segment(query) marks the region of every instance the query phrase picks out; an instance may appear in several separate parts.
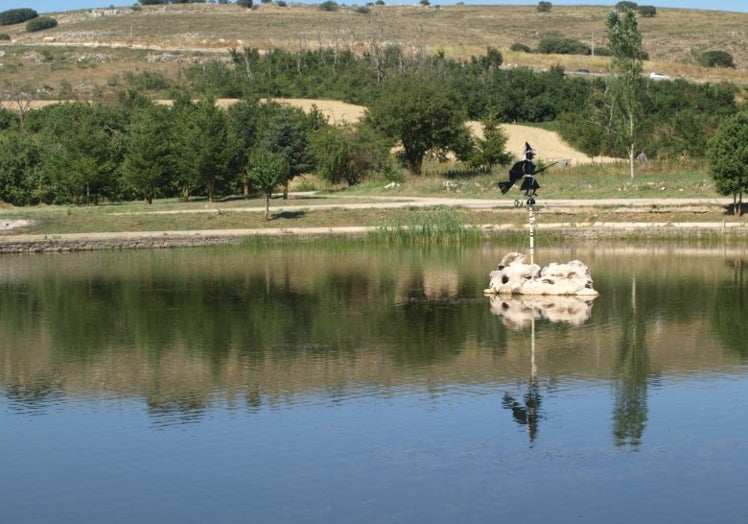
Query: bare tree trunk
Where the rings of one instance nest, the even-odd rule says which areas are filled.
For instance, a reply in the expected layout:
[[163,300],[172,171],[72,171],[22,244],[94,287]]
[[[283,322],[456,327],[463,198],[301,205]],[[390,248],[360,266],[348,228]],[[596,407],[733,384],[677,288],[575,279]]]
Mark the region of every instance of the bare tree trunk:
[[272,192],[266,192],[266,196],[265,215],[265,219],[267,222],[270,218],[270,211],[269,213],[270,205],[270,200]]

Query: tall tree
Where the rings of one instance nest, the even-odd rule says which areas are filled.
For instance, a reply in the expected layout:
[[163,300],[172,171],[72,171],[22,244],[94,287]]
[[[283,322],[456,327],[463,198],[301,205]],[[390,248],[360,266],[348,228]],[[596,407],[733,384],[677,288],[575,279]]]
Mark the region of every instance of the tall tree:
[[167,186],[167,178],[171,168],[170,130],[168,109],[156,105],[146,108],[134,110],[125,143],[125,153],[121,168],[125,179],[140,192],[147,203],[151,204],[159,190]]
[[433,80],[417,77],[408,77],[390,81],[384,84],[380,95],[370,107],[365,118],[370,125],[392,141],[393,145],[398,142],[403,146],[406,168],[414,174],[420,174],[424,156],[431,149],[459,151],[464,154],[465,144],[470,142],[468,130],[465,126],[466,114],[457,95],[441,83]]
[[635,11],[627,10],[623,12],[612,11],[607,18],[608,44],[612,57],[610,64],[611,74],[609,78],[609,94],[612,100],[613,116],[618,125],[619,132],[626,144],[630,167],[630,177],[634,178],[635,157],[642,112],[641,95],[641,74],[643,70],[642,61],[643,54],[642,37],[639,31]]
[[183,187],[183,194],[187,199],[191,191],[202,187],[209,201],[213,201],[219,185],[228,178],[234,147],[228,140],[226,117],[225,112],[216,106],[213,99],[207,98],[195,103],[186,103],[182,101],[174,106],[179,124],[178,138],[176,142]]
[[711,170],[717,191],[724,195],[733,195],[735,212],[742,211],[742,196],[748,189],[748,112],[744,111],[724,121],[710,141],[708,150],[711,163]]
[[283,106],[277,108],[277,112],[273,116],[263,134],[260,145],[269,151],[280,155],[285,161],[288,167],[287,178],[282,182],[284,186],[284,200],[288,196],[288,184],[290,180],[299,175],[310,172],[314,166],[314,161],[309,142],[308,131],[303,112],[293,108]]

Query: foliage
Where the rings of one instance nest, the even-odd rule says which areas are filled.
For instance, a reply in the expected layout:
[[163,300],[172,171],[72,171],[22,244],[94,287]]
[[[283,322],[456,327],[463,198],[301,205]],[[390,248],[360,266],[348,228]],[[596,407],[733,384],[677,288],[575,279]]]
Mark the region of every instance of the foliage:
[[707,51],[698,55],[697,62],[704,67],[716,67],[735,68],[736,66],[734,62],[733,57],[729,52],[718,50],[714,50],[710,51]]
[[639,31],[635,13],[629,9],[620,14],[615,11],[611,12],[607,20],[608,41],[612,56],[610,67],[613,74],[609,78],[609,92],[614,126],[617,124],[617,133],[624,138],[628,152],[631,179],[634,179],[634,156],[641,124],[641,105],[642,37]]
[[624,0],[618,2],[615,7],[617,11],[622,12],[630,11],[634,11],[637,9],[638,5],[636,2]]
[[291,107],[283,106],[277,108],[262,134],[260,140],[260,147],[272,153],[278,154],[287,164],[286,177],[282,182],[286,187],[284,191],[284,198],[287,194],[287,186],[291,179],[299,175],[310,172],[314,169],[314,158],[311,151],[309,140],[309,122],[302,111]]
[[49,17],[37,17],[27,22],[25,27],[27,32],[36,32],[56,27],[58,22],[54,19]]
[[640,16],[645,17],[651,18],[656,16],[657,10],[655,6],[649,5],[644,6],[639,6],[637,10]]
[[476,168],[484,168],[489,170],[495,165],[502,164],[508,164],[511,160],[511,155],[506,152],[506,146],[508,139],[508,135],[500,128],[498,123],[495,118],[489,117],[482,122],[483,126],[483,137],[474,137],[475,144],[468,158],[469,165]]
[[236,0],[235,4],[242,7],[249,8],[253,7],[253,0]]
[[367,175],[386,161],[387,149],[379,143],[366,126],[354,127],[350,126],[341,127],[325,126],[314,133],[311,146],[316,160],[317,174],[332,184],[337,184],[344,181],[350,186],[357,184],[364,179]]
[[195,189],[204,189],[209,201],[213,201],[217,191],[224,184],[231,174],[231,161],[235,153],[236,143],[229,142],[228,138],[225,112],[217,108],[213,99],[207,98],[194,103],[187,100],[181,100],[175,106],[177,117],[177,133],[175,137],[176,156],[178,163],[183,197],[188,198]]
[[591,49],[589,45],[575,39],[554,35],[548,35],[540,39],[537,51],[544,54],[566,54],[587,55],[591,54]]
[[537,11],[540,12],[550,12],[552,9],[552,3],[549,1],[540,1],[537,6]]
[[469,141],[469,135],[464,123],[466,116],[459,97],[454,91],[446,88],[440,83],[432,79],[413,76],[389,81],[383,86],[379,97],[370,107],[366,117],[369,124],[389,139],[394,146],[397,142],[402,145],[406,168],[414,174],[420,173],[425,153],[432,149],[443,155],[448,149],[459,153],[467,153],[464,142]]
[[532,51],[530,47],[525,44],[517,42],[512,44],[511,43],[510,49],[511,51],[520,52],[531,53]]
[[139,192],[148,204],[152,203],[153,199],[162,195],[162,189],[169,187],[168,177],[173,171],[172,167],[173,159],[171,145],[172,128],[169,119],[169,110],[161,106],[150,105],[134,111],[131,117],[125,144],[125,152],[121,168],[125,180]]
[[11,39],[10,35],[7,33],[0,33],[0,41],[7,41]]
[[338,10],[339,6],[334,0],[327,0],[319,4],[319,9],[321,10],[330,12]]
[[710,168],[718,193],[725,195],[732,195],[737,198],[738,204],[735,206],[742,210],[742,196],[748,189],[748,112],[744,111],[725,120],[719,127],[709,143],[709,150]]
[[11,25],[26,22],[37,17],[38,13],[34,10],[29,8],[20,8],[18,9],[12,9],[0,12],[0,26],[7,25]]
[[265,214],[265,219],[269,220],[270,216],[269,211],[269,204],[274,188],[288,180],[289,176],[289,165],[281,154],[262,148],[253,152],[250,156],[249,162],[247,170],[250,180],[265,196],[266,201]]

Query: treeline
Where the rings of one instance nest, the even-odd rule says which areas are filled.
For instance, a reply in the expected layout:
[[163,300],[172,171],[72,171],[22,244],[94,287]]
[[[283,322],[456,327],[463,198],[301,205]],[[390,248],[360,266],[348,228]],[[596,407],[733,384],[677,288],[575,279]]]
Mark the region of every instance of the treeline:
[[[600,114],[614,110],[605,106],[606,81],[603,77],[587,78],[565,75],[562,67],[553,67],[547,71],[537,71],[527,68],[502,68],[504,58],[498,50],[488,47],[486,54],[466,60],[450,59],[439,53],[430,56],[406,53],[399,45],[373,47],[361,56],[350,51],[327,48],[293,53],[277,49],[264,53],[248,48],[231,51],[232,63],[213,62],[188,68],[186,74],[191,90],[200,93],[208,93],[218,97],[263,96],[298,98],[320,98],[340,100],[369,107],[377,101],[387,80],[405,76],[424,76],[434,80],[458,95],[470,119],[516,123],[563,122],[560,128],[565,140],[579,149],[593,155],[623,156],[625,149],[617,140],[615,130],[601,122]],[[667,157],[682,155],[698,158],[704,157],[707,141],[721,121],[738,111],[736,99],[738,88],[731,84],[696,84],[684,80],[656,81],[642,78],[642,147],[652,154]]]
[[286,160],[289,169],[283,183],[301,172],[312,172],[315,164],[311,140],[312,132],[329,126],[317,111],[308,115],[297,109],[277,104],[243,100],[223,110],[210,99],[195,101],[180,96],[171,106],[159,105],[133,94],[117,105],[75,102],[52,105],[26,113],[23,120],[5,110],[0,119],[5,128],[0,135],[0,200],[14,205],[47,204],[87,204],[102,201],[124,201],[142,198],[151,203],[153,198],[200,195],[212,200],[217,196],[249,192],[249,158],[253,151],[273,152]]
[[[230,60],[196,64],[185,69],[181,87],[156,74],[129,75],[130,89],[121,93],[119,103],[67,103],[29,111],[0,111],[0,201],[21,205],[44,203],[86,203],[198,195],[212,198],[256,190],[264,193],[302,173],[316,172],[332,182],[356,183],[375,171],[391,171],[386,152],[399,141],[405,148],[404,165],[418,174],[421,159],[430,149],[452,149],[460,159],[475,160],[470,167],[486,167],[511,160],[502,149],[505,141],[498,132],[482,143],[469,140],[455,122],[478,119],[491,126],[498,122],[557,122],[566,141],[591,155],[624,156],[619,132],[605,119],[616,109],[607,106],[605,78],[567,77],[559,66],[539,73],[527,68],[502,69],[502,53],[490,47],[484,55],[464,60],[406,52],[401,47],[390,45],[372,48],[364,55],[332,48],[291,53],[280,49],[262,53],[255,49],[232,50]],[[648,155],[705,157],[707,141],[724,118],[738,111],[735,86],[727,84],[694,84],[683,81],[652,81],[642,78],[642,145]],[[328,124],[318,111],[307,114],[285,106],[257,102],[270,97],[337,99],[370,107],[370,117],[356,127],[337,128]],[[146,98],[157,93],[167,92],[175,101],[171,107],[155,105]],[[240,98],[241,102],[223,110],[213,103],[217,98]],[[413,130],[423,130],[422,136],[414,136]],[[482,149],[479,161],[474,150]]]

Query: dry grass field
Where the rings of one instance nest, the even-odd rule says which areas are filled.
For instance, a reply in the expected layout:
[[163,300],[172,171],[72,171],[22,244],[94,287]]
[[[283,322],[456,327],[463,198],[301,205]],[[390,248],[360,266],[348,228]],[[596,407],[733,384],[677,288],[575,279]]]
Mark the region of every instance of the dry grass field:
[[[592,56],[544,55],[511,52],[508,47],[517,42],[536,48],[540,37],[556,32],[599,47],[605,44],[605,18],[611,7],[580,6],[572,7],[554,6],[551,13],[539,13],[534,6],[485,5],[425,6],[372,6],[369,13],[360,13],[348,6],[329,13],[314,5],[290,4],[286,7],[266,3],[249,10],[234,5],[202,4],[182,4],[139,8],[98,9],[48,14],[58,20],[57,28],[35,33],[26,32],[23,24],[0,27],[12,40],[0,42],[0,69],[4,83],[37,85],[40,98],[58,98],[62,95],[82,98],[103,97],[116,90],[127,72],[157,71],[177,81],[185,64],[217,59],[229,60],[228,48],[254,47],[260,49],[285,48],[293,51],[331,45],[363,52],[372,46],[395,43],[412,52],[441,53],[454,57],[480,56],[489,45],[502,51],[506,66],[524,65],[541,69],[558,64],[568,70],[583,69],[604,73],[608,59]],[[671,77],[713,82],[731,81],[748,87],[748,14],[660,8],[656,17],[639,19],[645,47],[652,60],[645,62],[645,72],[661,72]],[[708,50],[729,51],[736,63],[736,69],[701,68],[695,64],[694,54]]]

